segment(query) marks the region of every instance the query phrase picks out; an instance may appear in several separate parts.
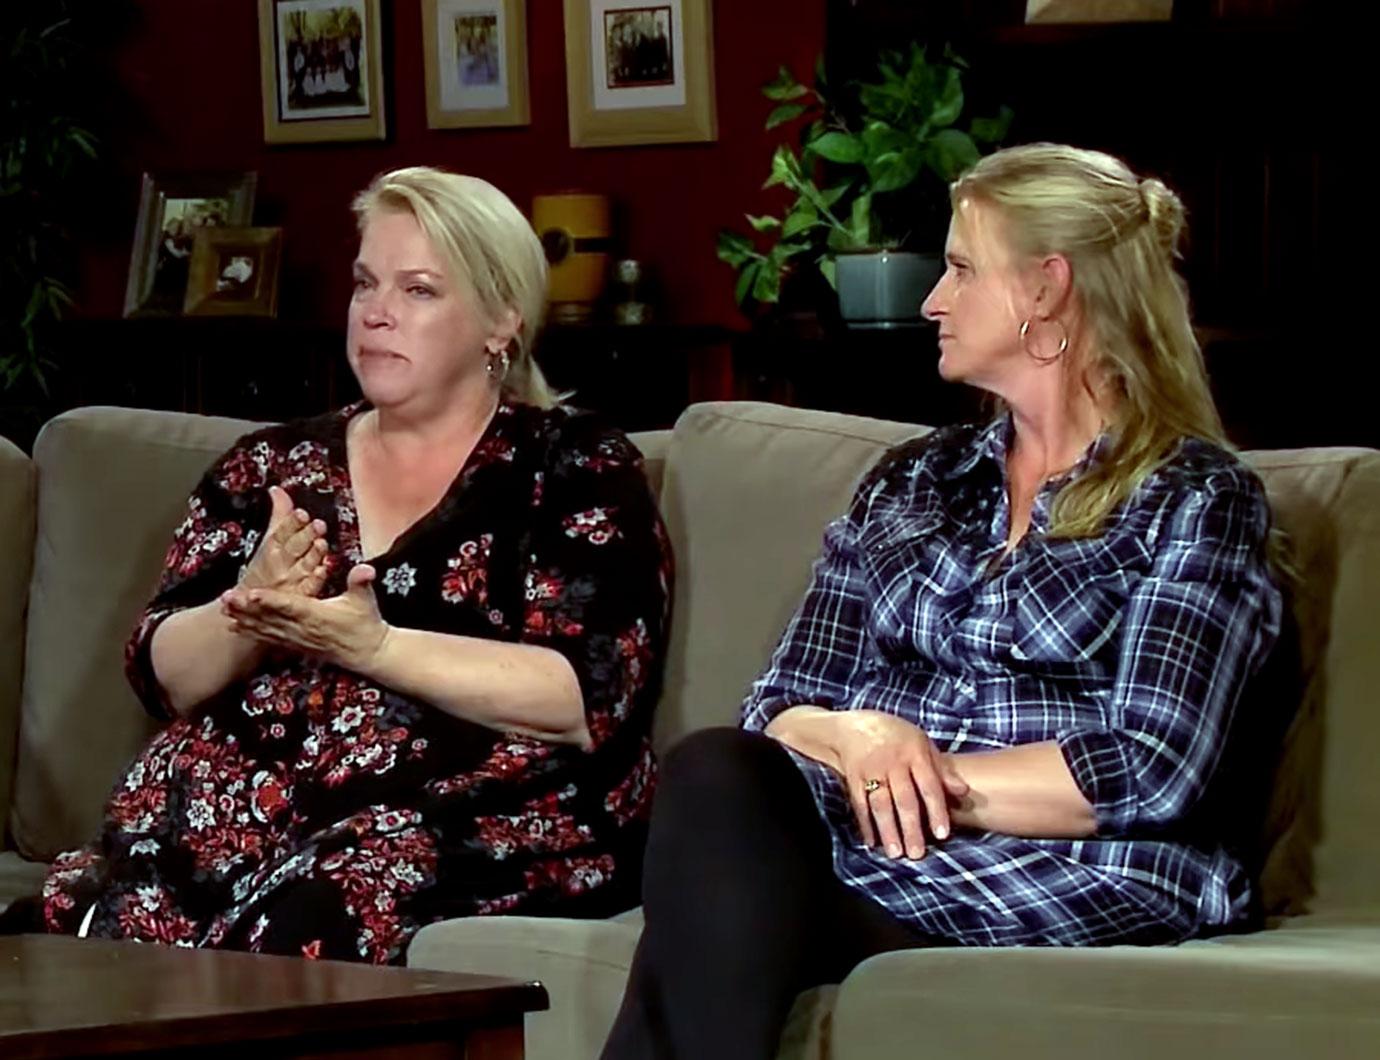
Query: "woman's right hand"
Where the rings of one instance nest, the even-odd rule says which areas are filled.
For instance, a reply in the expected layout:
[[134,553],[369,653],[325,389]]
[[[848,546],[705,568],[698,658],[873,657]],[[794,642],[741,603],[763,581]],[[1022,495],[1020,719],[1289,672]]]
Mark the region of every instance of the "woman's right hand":
[[871,710],[831,710],[809,704],[791,707],[776,716],[764,731],[798,752],[826,764],[839,774],[848,794],[862,838],[868,846],[881,845],[889,856],[923,857],[927,830],[939,840],[950,832],[949,799],[962,799],[969,790],[954,768],[950,757],[940,752],[923,729],[892,714]]
[[277,485],[268,488],[271,506],[270,520],[258,548],[240,578],[239,587],[246,589],[265,589],[316,597],[324,586],[327,570],[325,562],[329,549],[325,536],[327,528],[323,520],[310,518],[307,512],[294,506],[287,492]]
[[969,789],[923,729],[893,714],[870,710],[836,711],[834,743],[840,772],[865,843],[870,846],[880,843],[889,856],[918,858],[924,855],[927,829],[937,839],[945,839],[950,831],[948,799],[963,797]]

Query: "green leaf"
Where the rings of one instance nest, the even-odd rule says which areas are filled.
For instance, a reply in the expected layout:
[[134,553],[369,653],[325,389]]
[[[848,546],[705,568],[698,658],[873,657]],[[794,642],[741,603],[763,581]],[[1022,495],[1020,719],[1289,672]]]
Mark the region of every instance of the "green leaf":
[[767,118],[765,128],[769,130],[793,120],[805,113],[808,108],[807,104],[795,103],[787,103],[774,108]]
[[778,218],[768,215],[757,216],[748,214],[745,216],[751,227],[758,232],[766,232],[781,228],[782,223]]
[[776,303],[779,299],[781,280],[781,273],[779,265],[769,260],[763,263],[757,274],[752,289],[752,297],[762,303]]
[[746,262],[757,256],[754,245],[748,238],[730,230],[722,230],[718,233],[716,252],[719,259],[735,267],[741,266]]
[[776,185],[784,185],[797,189],[803,177],[799,161],[790,147],[783,144],[778,147],[772,158],[770,174],[763,187],[767,188]]
[[971,123],[969,132],[971,137],[978,142],[990,145],[998,143],[1007,136],[1013,116],[1013,111],[1008,106],[1002,106],[996,118],[974,118]]
[[863,162],[870,174],[874,166],[885,161],[884,156],[894,153],[898,154],[910,145],[911,139],[902,132],[883,121],[869,121],[863,130],[861,136],[864,151]]
[[776,101],[782,101],[796,99],[808,93],[808,89],[803,85],[799,83],[791,72],[786,66],[782,65],[779,69],[776,79],[763,86],[762,93],[766,98]]
[[872,192],[866,192],[853,201],[850,219],[850,233],[857,246],[869,246],[872,241]]
[[963,108],[964,98],[959,70],[950,66],[944,72],[937,99],[929,119],[931,126],[942,128],[950,126],[957,120]]
[[808,244],[783,241],[772,248],[767,259],[778,267],[793,257],[808,249]]
[[819,215],[813,204],[806,200],[799,203],[791,213],[786,217],[780,233],[784,239],[797,235],[814,227],[819,223]]
[[830,251],[839,252],[859,249],[859,245],[854,240],[850,226],[843,227],[831,227],[825,244]]
[[818,266],[819,270],[831,287],[836,288],[836,263],[833,258],[826,256],[822,256],[818,261]]
[[857,163],[863,158],[863,147],[856,137],[849,134],[835,131],[824,134],[810,145],[812,151],[828,161],[836,163]]
[[873,192],[880,193],[895,191],[906,187],[913,183],[921,170],[924,159],[920,149],[913,147],[901,152],[889,155],[885,165],[880,164],[880,159],[873,180]]
[[761,262],[754,261],[741,271],[735,289],[735,302],[741,306],[745,305],[757,280],[758,273],[761,268]]
[[954,129],[946,129],[936,134],[929,145],[925,161],[933,172],[946,182],[952,181],[977,162],[979,158],[978,149],[967,133]]
[[821,190],[820,197],[822,202],[825,207],[831,207],[846,193],[852,188],[852,181],[844,181],[831,188]]

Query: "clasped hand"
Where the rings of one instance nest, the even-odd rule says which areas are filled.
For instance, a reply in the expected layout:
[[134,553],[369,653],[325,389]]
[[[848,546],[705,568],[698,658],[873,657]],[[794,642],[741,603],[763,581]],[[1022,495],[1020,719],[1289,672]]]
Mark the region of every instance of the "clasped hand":
[[918,858],[924,855],[926,827],[936,839],[946,838],[950,830],[949,799],[961,799],[969,790],[957,771],[950,756],[939,751],[924,730],[897,716],[873,710],[854,710],[835,714],[841,729],[834,739],[837,763],[864,841],[870,847],[880,841],[889,856]]
[[260,545],[239,579],[239,586],[247,590],[269,589],[312,597],[319,595],[327,574],[326,559],[329,549],[325,538],[327,527],[323,520],[310,518],[306,511],[294,507],[290,495],[277,485],[268,488],[271,509],[269,522]]
[[391,628],[383,621],[372,586],[376,575],[373,567],[362,564],[351,568],[344,593],[323,600],[273,589],[231,589],[220,596],[222,613],[230,620],[232,631],[251,637],[272,648],[300,653],[361,673],[368,673],[383,649]]
[[372,585],[376,572],[369,565],[358,565],[349,572],[345,592],[329,599],[317,599],[327,576],[326,524],[293,506],[290,496],[279,486],[268,487],[272,513],[263,539],[236,586],[220,596],[221,611],[230,621],[232,630],[273,648],[306,654],[362,673],[380,652],[390,629],[380,615]]

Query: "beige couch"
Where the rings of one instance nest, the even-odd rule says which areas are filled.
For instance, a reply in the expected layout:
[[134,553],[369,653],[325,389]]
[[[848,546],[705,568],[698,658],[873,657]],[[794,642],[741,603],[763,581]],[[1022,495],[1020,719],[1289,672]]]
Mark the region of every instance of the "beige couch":
[[[859,966],[842,985],[803,995],[783,1042],[783,1053],[860,1060],[910,1057],[1223,1056],[1227,1057],[1380,1056],[1380,786],[1373,769],[1380,736],[1380,452],[1322,449],[1248,454],[1266,481],[1280,521],[1295,537],[1303,575],[1297,605],[1309,686],[1276,786],[1266,901],[1285,915],[1260,934],[1160,949],[919,951],[880,956]],[[120,644],[150,589],[185,496],[203,467],[251,424],[229,420],[106,408],[68,412],[44,428],[32,461],[0,439],[0,627],[0,810],[8,810],[10,850],[0,855],[0,902],[36,887],[44,858],[87,837],[96,826],[107,787],[151,730],[121,677]],[[887,446],[922,430],[910,425],[752,404],[708,404],[689,409],[673,432],[640,435],[679,560],[669,671],[658,723],[662,747],[693,727],[733,722],[738,702],[801,593],[826,520],[846,507],[854,482]],[[640,926],[636,912],[607,922],[496,918],[442,923],[422,930],[409,953],[412,965],[542,979],[553,1007],[529,1021],[529,1056],[545,1059],[593,1056],[615,1012]]]

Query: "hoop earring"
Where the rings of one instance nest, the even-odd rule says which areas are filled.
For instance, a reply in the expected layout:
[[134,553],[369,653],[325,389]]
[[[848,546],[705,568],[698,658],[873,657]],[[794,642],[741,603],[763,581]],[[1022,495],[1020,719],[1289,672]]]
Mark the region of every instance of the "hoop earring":
[[506,348],[497,350],[489,348],[486,356],[485,371],[491,382],[500,386],[505,380],[511,365],[509,353]]
[[1067,352],[1069,345],[1069,337],[1066,329],[1057,319],[1051,318],[1050,323],[1057,325],[1061,333],[1061,338],[1056,353],[1047,357],[1034,351],[1028,341],[1031,329],[1032,320],[1028,319],[1024,320],[1020,326],[1019,337],[1024,352],[1033,360],[1042,365],[1047,365],[1055,363]]

